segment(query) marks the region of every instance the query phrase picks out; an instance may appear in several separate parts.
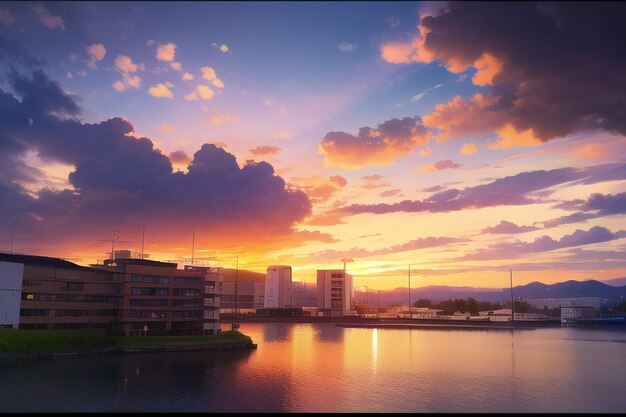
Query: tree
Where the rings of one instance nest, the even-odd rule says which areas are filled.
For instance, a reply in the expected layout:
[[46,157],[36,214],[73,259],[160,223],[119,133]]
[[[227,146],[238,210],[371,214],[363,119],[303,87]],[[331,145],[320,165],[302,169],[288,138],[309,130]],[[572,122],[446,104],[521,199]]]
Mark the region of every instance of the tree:
[[432,306],[433,305],[431,300],[425,298],[421,298],[414,302],[413,306],[416,307],[424,307],[431,308]]

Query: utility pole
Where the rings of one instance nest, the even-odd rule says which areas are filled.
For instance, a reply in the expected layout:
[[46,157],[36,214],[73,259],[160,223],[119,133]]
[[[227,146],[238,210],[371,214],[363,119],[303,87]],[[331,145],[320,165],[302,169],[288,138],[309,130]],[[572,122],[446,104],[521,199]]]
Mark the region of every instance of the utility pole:
[[145,231],[145,225],[141,224],[138,224],[138,226],[142,227],[143,231],[142,232],[142,237],[141,254],[141,258],[143,261],[144,255],[144,249]]
[[10,255],[11,254],[13,254],[13,250],[14,236],[14,232],[10,232],[11,236]]
[[106,241],[106,242],[110,241],[112,245],[111,254],[111,261],[114,262],[115,260],[115,242],[117,241],[121,243],[129,243],[129,241],[127,241],[119,240],[119,237],[115,234],[119,231],[117,230],[113,230],[113,237],[112,239],[104,240],[97,240],[100,241]]
[[380,316],[380,290],[378,290],[378,313]]
[[236,255],[236,264],[235,283],[235,311],[237,315],[239,313],[238,304],[238,255]]
[[[345,302],[347,294],[346,293],[347,287],[346,282],[347,284],[346,269],[346,263],[348,262],[352,262],[355,260],[351,259],[345,258],[340,260],[343,262],[343,298],[342,303],[343,305],[342,310],[345,315]],[[354,299],[352,299],[352,302],[351,304],[355,304],[354,303]],[[354,284],[353,282],[352,288],[354,288]],[[351,305],[350,308],[351,309],[354,307]],[[351,297],[353,298],[353,294],[351,294]]]
[[191,265],[193,266],[194,259],[194,255],[195,237],[195,228],[192,228],[192,243],[191,260]]
[[513,288],[512,281],[512,269],[510,269],[510,284],[511,292],[512,310],[512,314],[511,321],[514,322],[514,313],[515,315],[514,304]]
[[410,271],[411,266],[409,263],[408,268],[408,292],[409,310],[409,318],[411,318],[411,310],[412,312],[411,305],[411,278]]

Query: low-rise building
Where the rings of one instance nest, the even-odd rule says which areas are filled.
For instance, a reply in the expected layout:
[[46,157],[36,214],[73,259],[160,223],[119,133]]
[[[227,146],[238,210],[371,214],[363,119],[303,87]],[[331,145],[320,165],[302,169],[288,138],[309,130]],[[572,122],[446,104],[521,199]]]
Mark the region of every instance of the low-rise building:
[[316,305],[318,308],[318,314],[338,316],[353,314],[352,304],[353,296],[353,289],[352,276],[339,269],[331,270],[317,270],[317,280]]

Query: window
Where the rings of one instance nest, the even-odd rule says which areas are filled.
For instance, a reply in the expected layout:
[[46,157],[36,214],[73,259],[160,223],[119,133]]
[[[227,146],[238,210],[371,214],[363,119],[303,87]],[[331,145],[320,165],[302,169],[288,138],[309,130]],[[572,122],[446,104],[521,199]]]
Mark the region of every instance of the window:
[[201,294],[199,289],[178,288],[173,289],[173,295],[176,296],[198,296]]
[[40,286],[42,285],[40,281],[30,280],[23,280],[23,284],[21,284],[25,287]]
[[132,287],[131,290],[131,295],[159,295],[163,296],[163,295],[167,296],[169,292],[167,288],[150,288]]
[[74,291],[84,291],[85,282],[67,282],[66,285],[61,287],[61,290]]
[[131,274],[131,283],[139,283],[162,284],[169,284],[169,277],[159,276],[147,275],[135,274]]
[[92,310],[92,315],[95,316],[106,316],[108,317],[119,316],[119,310],[117,309],[104,309],[102,310]]
[[166,299],[131,299],[130,302],[130,306],[167,306],[168,304],[168,300]]
[[197,318],[201,316],[201,312],[199,311],[176,311],[171,315],[175,318]]
[[343,274],[341,273],[331,273],[331,278],[343,278]]
[[59,317],[60,316],[72,316],[70,317],[88,316],[89,314],[89,310],[56,310],[55,312],[55,316]]
[[199,283],[199,279],[197,278],[174,278],[174,284],[181,285],[198,285]]
[[198,301],[184,300],[174,300],[173,302],[173,306],[175,307],[190,308],[197,308],[201,305]]
[[156,311],[134,310],[129,310],[128,315],[129,317],[134,318],[166,318],[167,316],[167,312],[165,311]]
[[21,309],[20,312],[20,316],[48,316],[49,309]]

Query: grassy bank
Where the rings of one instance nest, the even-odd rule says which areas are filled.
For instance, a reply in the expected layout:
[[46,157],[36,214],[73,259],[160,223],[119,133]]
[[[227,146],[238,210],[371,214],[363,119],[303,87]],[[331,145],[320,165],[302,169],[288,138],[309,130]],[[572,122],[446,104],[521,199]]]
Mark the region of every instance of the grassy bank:
[[26,330],[0,329],[0,352],[15,353],[21,354],[35,352],[56,352],[78,350],[97,349],[107,347],[132,348],[150,348],[180,346],[189,346],[232,343],[251,342],[251,338],[237,331],[229,331],[209,336],[168,336],[112,337],[97,331],[42,330]]
[[60,351],[76,349],[85,349],[100,348],[110,346],[117,346],[114,338],[97,331],[84,332],[60,330],[26,330],[0,329],[0,352],[21,353],[37,352]]
[[250,342],[251,338],[237,331],[227,331],[216,335],[202,336],[127,336],[114,338],[117,345],[124,348],[160,347],[173,346],[184,346],[207,345],[215,343]]

